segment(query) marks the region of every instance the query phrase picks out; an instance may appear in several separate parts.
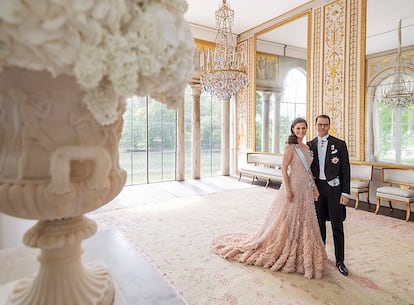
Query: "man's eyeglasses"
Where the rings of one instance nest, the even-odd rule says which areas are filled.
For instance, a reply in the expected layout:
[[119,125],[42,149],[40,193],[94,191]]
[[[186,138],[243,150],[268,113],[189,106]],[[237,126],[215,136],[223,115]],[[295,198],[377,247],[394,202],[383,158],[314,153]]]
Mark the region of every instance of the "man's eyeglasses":
[[329,127],[329,124],[325,124],[319,123],[318,122],[317,127],[321,128],[325,128]]

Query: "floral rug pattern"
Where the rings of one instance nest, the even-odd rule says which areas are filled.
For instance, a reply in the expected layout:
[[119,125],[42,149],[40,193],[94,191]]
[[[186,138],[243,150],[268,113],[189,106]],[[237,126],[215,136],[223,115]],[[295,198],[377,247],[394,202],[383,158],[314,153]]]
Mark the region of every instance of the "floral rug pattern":
[[287,274],[227,261],[212,253],[210,249],[210,242],[217,235],[234,232],[252,232],[263,220],[273,198],[278,190],[259,187],[192,197],[164,203],[170,208],[156,211],[142,210],[136,207],[97,211],[89,215],[97,221],[99,229],[115,228],[122,232],[138,250],[142,252],[160,271],[182,297],[191,305],[316,305],[320,304],[335,305],[374,305],[389,304],[414,305],[414,223],[349,208],[345,226],[346,248],[346,264],[350,272],[348,277],[342,276],[334,266],[332,237],[328,234],[326,247],[330,261],[326,274],[319,280],[309,280],[298,274]]

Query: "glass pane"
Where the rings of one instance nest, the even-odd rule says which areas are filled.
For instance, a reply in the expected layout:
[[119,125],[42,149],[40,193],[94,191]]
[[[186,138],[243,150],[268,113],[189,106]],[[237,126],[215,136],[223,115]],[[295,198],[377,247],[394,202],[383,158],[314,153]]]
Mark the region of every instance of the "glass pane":
[[207,94],[202,94],[201,97],[200,116],[201,116],[200,120],[201,152],[201,176],[207,176],[218,175],[220,171],[221,136],[221,101],[218,100]]
[[212,146],[211,155],[211,170],[210,175],[213,176],[221,175],[221,121],[222,101],[219,100],[213,97],[212,99],[211,112],[212,116],[211,127],[211,132],[212,138],[211,142]]
[[147,181],[146,174],[146,148],[147,136],[146,127],[147,123],[146,106],[146,97],[135,97],[128,98],[127,103],[126,110],[123,117],[124,121],[119,150],[120,150],[120,164],[122,168],[126,170],[128,175],[126,184],[144,183]]
[[[377,131],[377,137],[375,137],[377,150],[378,161],[391,163],[406,164],[414,164],[414,142],[412,141],[414,134],[414,104],[407,108],[393,108],[381,102],[381,97],[383,91],[393,79],[393,76],[390,76],[382,81],[382,82],[377,88],[375,94],[378,97],[375,110],[378,117],[376,121],[378,125],[373,129]],[[408,77],[410,81],[414,79]]]
[[148,169],[148,182],[154,182],[171,180],[175,180],[175,157],[176,113],[174,109],[168,109],[165,104],[160,103],[154,100],[150,100],[148,104],[148,160],[149,164]]

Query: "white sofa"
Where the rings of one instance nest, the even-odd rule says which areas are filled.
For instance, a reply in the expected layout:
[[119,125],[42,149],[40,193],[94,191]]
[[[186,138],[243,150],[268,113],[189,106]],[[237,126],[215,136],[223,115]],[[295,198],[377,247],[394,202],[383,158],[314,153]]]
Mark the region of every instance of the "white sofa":
[[270,182],[282,183],[282,174],[281,169],[282,159],[282,155],[271,153],[251,152],[247,154],[247,164],[241,166],[239,172],[239,182],[243,175],[245,175],[252,177],[252,185],[256,180],[261,179],[266,179],[266,188]]

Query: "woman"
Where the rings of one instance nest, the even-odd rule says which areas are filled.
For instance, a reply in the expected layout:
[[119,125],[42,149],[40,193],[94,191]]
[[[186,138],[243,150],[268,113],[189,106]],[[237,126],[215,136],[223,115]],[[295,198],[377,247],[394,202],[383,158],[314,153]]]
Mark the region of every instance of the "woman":
[[260,266],[275,271],[303,273],[306,278],[319,278],[323,275],[324,264],[327,257],[324,244],[322,240],[317,220],[314,204],[319,195],[309,168],[313,158],[307,145],[303,143],[308,127],[306,120],[302,118],[297,118],[292,122],[290,135],[284,150],[282,165],[283,182],[273,202],[263,225],[253,235],[249,235],[241,233],[224,235],[217,238],[212,243],[214,252],[222,257],[243,263]]

